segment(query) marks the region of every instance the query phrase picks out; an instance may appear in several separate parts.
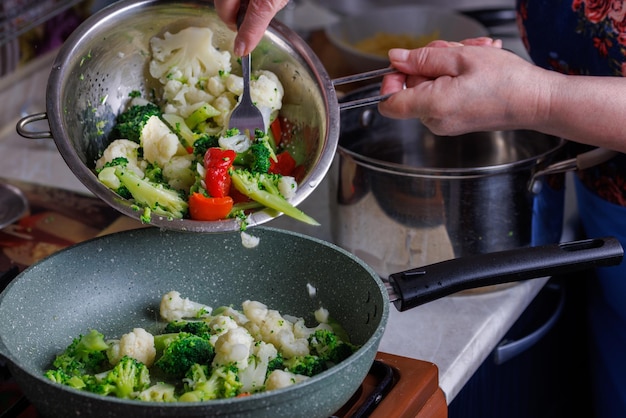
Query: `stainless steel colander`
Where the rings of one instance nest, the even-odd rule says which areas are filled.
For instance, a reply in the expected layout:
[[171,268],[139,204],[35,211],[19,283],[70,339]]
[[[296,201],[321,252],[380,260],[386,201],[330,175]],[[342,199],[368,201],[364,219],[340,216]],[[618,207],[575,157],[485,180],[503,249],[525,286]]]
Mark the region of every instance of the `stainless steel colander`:
[[[126,105],[130,91],[139,90],[148,98],[159,87],[151,82],[147,66],[150,60],[149,40],[166,32],[176,32],[188,26],[207,26],[213,28],[216,47],[231,50],[234,34],[217,18],[212,1],[131,0],[118,2],[98,12],[88,19],[72,34],[59,51],[50,73],[46,94],[46,112],[28,116],[19,122],[18,131],[22,136],[33,138],[52,137],[59,151],[72,171],[91,192],[119,211],[138,220],[141,214],[130,201],[123,199],[99,182],[93,170],[96,160],[108,144],[108,136],[116,116]],[[273,22],[267,31],[264,38],[253,54],[254,67],[270,70],[277,74],[286,89],[281,114],[290,120],[297,131],[294,137],[306,150],[305,175],[292,202],[296,206],[305,199],[321,181],[330,167],[337,146],[339,129],[339,110],[333,85],[321,63],[305,42],[280,22]],[[168,229],[201,232],[237,231],[241,225],[235,220],[204,222],[185,219],[172,220],[152,214],[151,224]],[[275,212],[264,210],[252,213],[248,222],[250,226],[266,222],[276,216]],[[50,132],[32,132],[27,129],[28,123],[47,118]]]

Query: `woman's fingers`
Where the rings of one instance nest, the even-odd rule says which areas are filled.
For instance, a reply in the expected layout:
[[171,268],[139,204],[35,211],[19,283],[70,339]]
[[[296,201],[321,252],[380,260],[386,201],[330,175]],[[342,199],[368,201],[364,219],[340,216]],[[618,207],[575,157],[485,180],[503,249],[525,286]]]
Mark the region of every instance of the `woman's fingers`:
[[[248,54],[258,45],[271,21],[278,12],[287,4],[289,0],[250,0],[246,14],[235,38],[234,47],[234,54],[238,56],[243,56]],[[236,29],[236,22],[241,0],[215,0],[215,6],[218,16],[232,29]]]

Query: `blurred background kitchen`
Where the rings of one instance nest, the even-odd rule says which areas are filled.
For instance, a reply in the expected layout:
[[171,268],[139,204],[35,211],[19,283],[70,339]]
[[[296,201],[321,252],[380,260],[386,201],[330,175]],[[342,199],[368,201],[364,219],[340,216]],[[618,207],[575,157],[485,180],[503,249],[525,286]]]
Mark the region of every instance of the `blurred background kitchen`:
[[[440,368],[440,382],[447,397],[450,417],[548,417],[567,416],[574,411],[585,414],[589,397],[584,348],[576,329],[579,314],[573,308],[577,294],[551,283],[540,292],[543,283],[530,287],[518,286],[505,292],[491,294],[492,301],[468,302],[464,318],[441,318],[446,301],[427,310],[419,310],[420,320],[441,322],[440,328],[453,321],[459,337],[464,339],[459,350],[462,354],[449,354],[425,337],[423,352],[415,352],[405,345],[397,347],[388,341],[380,349],[435,362]],[[0,6],[0,178],[53,187],[89,196],[89,192],[65,165],[52,140],[27,140],[16,135],[15,124],[24,116],[45,111],[45,91],[49,69],[57,49],[77,25],[92,13],[114,1],[110,0],[3,0]],[[504,20],[491,20],[492,14],[480,14],[486,21],[490,35],[502,39],[506,48],[526,57],[513,17],[515,0],[293,0],[277,17],[308,41],[327,66],[331,77],[345,75],[360,69],[346,66],[344,55],[330,40],[326,27],[371,8],[410,4],[428,5],[459,11],[469,15],[476,11],[503,12]],[[270,226],[295,230],[333,242],[332,224],[333,210],[329,202],[334,199],[336,172],[331,171],[329,177],[301,207],[323,223],[321,228],[302,227],[283,217],[271,222]],[[496,345],[542,329],[538,338],[513,359],[499,364],[494,359],[492,351]],[[390,327],[390,332],[402,333],[402,327],[416,325],[413,319],[403,321],[396,317],[397,328]],[[489,330],[491,320],[504,329],[500,333]],[[474,345],[481,338],[498,339]],[[568,305],[563,305],[563,293],[568,292]],[[450,343],[447,351],[455,351],[454,343]],[[568,281],[575,283],[578,278],[570,277]],[[463,320],[476,322],[466,326]],[[47,126],[43,122],[41,129],[46,132]]]

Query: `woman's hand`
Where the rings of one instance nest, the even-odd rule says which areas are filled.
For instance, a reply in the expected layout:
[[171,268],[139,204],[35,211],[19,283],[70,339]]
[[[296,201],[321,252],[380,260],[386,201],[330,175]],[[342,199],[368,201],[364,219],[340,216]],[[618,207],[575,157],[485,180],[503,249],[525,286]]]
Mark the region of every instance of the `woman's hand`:
[[[289,0],[250,0],[246,14],[236,36],[234,46],[234,54],[238,56],[243,56],[249,54],[257,45],[262,38],[271,20],[282,8],[286,6]],[[215,0],[214,3],[218,15],[231,29],[236,30],[236,24],[237,16],[240,5],[240,0]]]
[[512,53],[501,49],[501,42],[485,38],[476,38],[458,42],[436,41],[423,48],[413,50],[393,49],[389,52],[391,65],[401,72],[385,76],[380,94],[396,93],[379,105],[379,111],[386,116],[396,118],[418,118],[434,133],[442,135],[455,135],[473,131],[517,128],[523,125],[535,122],[536,112],[541,112],[542,99],[541,78],[547,71],[542,70]]

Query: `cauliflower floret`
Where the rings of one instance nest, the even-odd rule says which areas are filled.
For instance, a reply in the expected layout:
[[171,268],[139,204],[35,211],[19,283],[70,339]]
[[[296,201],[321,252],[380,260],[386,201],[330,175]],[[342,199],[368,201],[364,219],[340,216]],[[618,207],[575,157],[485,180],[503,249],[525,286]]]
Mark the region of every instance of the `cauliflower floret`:
[[242,326],[250,320],[242,312],[229,306],[223,308],[220,313],[220,315],[226,316],[235,321],[238,326]]
[[227,332],[232,329],[238,328],[239,324],[231,317],[227,315],[218,315],[213,318],[209,321],[209,326],[212,331],[209,340],[214,347],[216,342],[219,337]]
[[329,312],[325,307],[321,307],[315,311],[314,314],[315,319],[321,324],[328,324],[330,315],[329,316]]
[[252,393],[262,388],[265,382],[269,361],[277,357],[278,353],[277,349],[271,344],[260,341],[252,345],[251,354],[248,359],[248,364],[244,369],[240,369],[239,374],[239,379],[243,386],[242,385],[241,392],[248,392]]
[[287,371],[277,369],[272,371],[269,375],[265,383],[266,383],[265,389],[269,391],[269,390],[273,390],[288,387],[295,384],[302,382],[311,378],[304,375],[295,374]]
[[224,83],[224,87],[229,91],[237,96],[241,96],[243,92],[243,77],[238,75],[233,74],[231,73],[223,79]]
[[297,338],[294,333],[294,323],[282,316],[277,310],[269,310],[265,305],[260,302],[252,301],[245,301],[242,305],[243,311],[250,321],[244,325],[256,339],[271,343],[286,357],[309,355],[309,348],[307,338]]
[[180,79],[185,80],[193,79],[197,80],[201,78],[216,75],[221,71],[231,72],[231,57],[229,51],[219,51],[213,45],[213,31],[205,27],[188,27],[175,34],[166,31],[162,38],[154,37],[149,41],[153,58],[150,63],[150,74],[165,84],[173,71],[179,70],[180,74]]
[[299,318],[294,321],[294,337],[297,339],[308,339],[310,335],[314,333],[316,330],[323,329],[327,330],[332,331],[332,328],[329,324],[321,323],[316,326],[312,328],[307,327],[303,318]]
[[242,245],[246,248],[254,248],[258,246],[260,242],[260,238],[256,236],[250,234],[244,231],[241,231],[240,236],[241,234]]
[[114,340],[107,351],[107,356],[111,365],[117,365],[123,356],[128,356],[133,358],[149,367],[153,364],[156,356],[156,350],[154,344],[154,336],[142,328],[134,328],[131,332],[123,335],[118,342]]
[[282,106],[282,101],[284,94],[284,89],[278,77],[272,72],[265,70],[258,70],[253,73],[250,84],[250,92],[252,100],[259,108],[267,107],[273,112],[280,110]]
[[122,157],[128,160],[127,168],[134,172],[138,177],[143,178],[144,176],[144,171],[145,167],[139,162],[138,155],[139,144],[127,139],[118,139],[111,142],[104,151],[101,157],[96,162],[96,170],[101,170],[106,163],[110,163],[113,159]]
[[242,327],[238,327],[229,330],[220,336],[215,343],[215,356],[212,363],[214,366],[225,365],[231,363],[236,363],[237,367],[241,369],[245,368],[248,363],[248,359],[251,349],[254,344],[254,339],[246,329]]
[[211,103],[213,107],[220,111],[221,114],[213,118],[216,123],[221,126],[227,126],[231,111],[236,106],[237,102],[233,93],[225,92],[219,96]]
[[192,301],[188,298],[182,298],[180,293],[177,291],[171,291],[162,296],[160,307],[160,314],[163,319],[170,322],[187,318],[199,318],[209,316],[212,311],[212,308],[206,305]]
[[289,330],[283,329],[277,333],[273,340],[274,345],[278,347],[283,356],[288,358],[298,356],[305,356],[310,354],[308,339],[304,337],[297,338],[293,329]]
[[[277,76],[272,72],[265,70],[260,70],[253,73],[250,84],[250,93],[253,102],[261,112],[266,127],[270,126],[270,121],[271,115],[281,109],[284,93],[284,89]],[[226,89],[230,92],[240,97],[243,91],[243,81],[242,77],[233,74],[229,74],[224,81]]]
[[217,75],[208,78],[205,88],[209,93],[216,97],[222,95],[226,91],[225,80],[221,76]]
[[[266,107],[273,111],[277,111],[281,109],[282,105],[282,101],[284,94],[284,89],[278,77],[272,72],[265,70],[259,70],[252,73],[250,84],[250,93],[253,103],[260,108]],[[229,74],[224,81],[226,89],[237,96],[241,96],[243,92],[243,81],[242,77],[234,74]]]
[[172,113],[177,114],[185,118],[189,116],[199,105],[211,102],[215,100],[215,96],[199,88],[195,85],[191,85],[183,83],[178,80],[169,80],[164,86],[163,98],[167,104],[165,109],[167,113]]
[[298,188],[298,185],[294,177],[288,176],[282,176],[278,182],[278,189],[285,199],[290,199],[295,196],[296,192]]
[[257,301],[247,300],[242,303],[242,310],[245,316],[251,321],[255,323],[260,323],[264,322],[268,314],[269,310],[267,306],[261,302]]
[[224,149],[229,150],[233,150],[237,153],[242,153],[248,150],[252,144],[252,142],[249,136],[244,134],[236,134],[238,135],[226,136],[221,136],[218,140],[219,146]]
[[172,132],[168,126],[157,116],[151,116],[145,124],[141,132],[140,141],[143,148],[143,155],[145,160],[163,167],[175,154],[184,155],[186,152],[176,134]]
[[162,172],[164,178],[172,188],[180,190],[188,190],[194,184],[196,179],[194,171],[192,168],[192,164],[194,160],[194,156],[191,154],[180,156],[173,156],[169,161],[164,164]]

